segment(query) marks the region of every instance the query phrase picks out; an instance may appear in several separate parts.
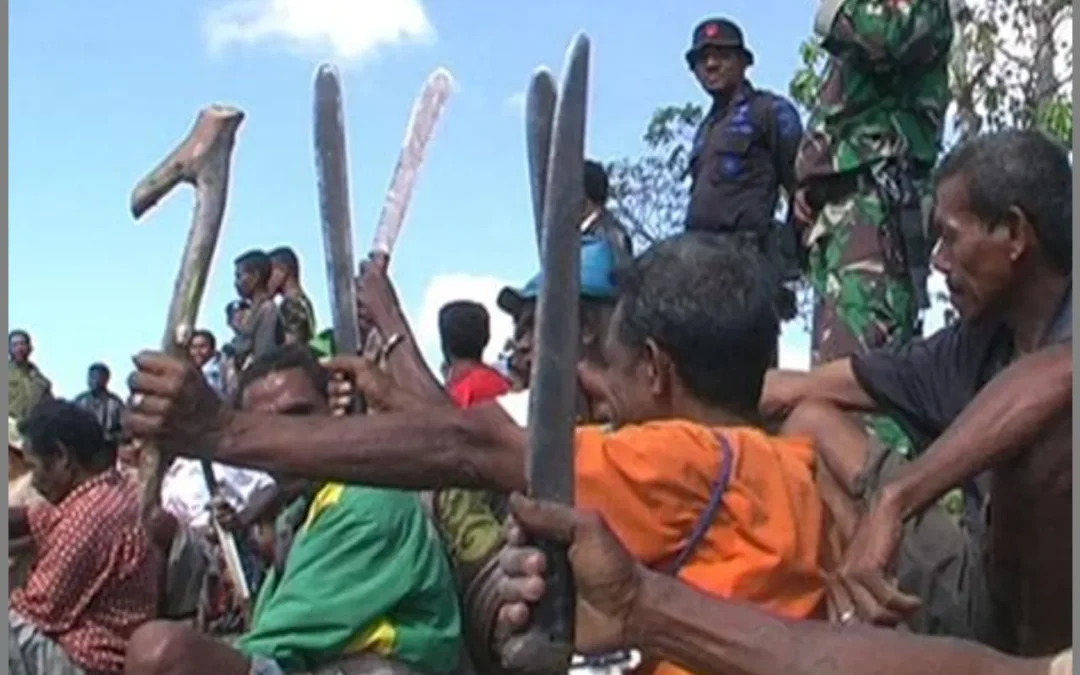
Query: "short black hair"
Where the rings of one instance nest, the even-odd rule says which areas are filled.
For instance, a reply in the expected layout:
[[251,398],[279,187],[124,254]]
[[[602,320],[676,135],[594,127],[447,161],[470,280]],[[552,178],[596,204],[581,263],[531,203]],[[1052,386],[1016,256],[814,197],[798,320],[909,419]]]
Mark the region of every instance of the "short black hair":
[[254,382],[272,373],[296,369],[303,370],[321,397],[326,398],[329,374],[319,363],[313,350],[305,344],[289,344],[277,347],[256,359],[240,373],[235,401],[239,406],[242,402],[246,389]]
[[586,197],[591,203],[602,206],[607,203],[609,195],[609,180],[607,171],[602,164],[593,160],[586,160],[584,167],[584,189]]
[[438,322],[443,356],[448,359],[465,359],[478,361],[482,359],[483,352],[490,340],[490,320],[489,313],[483,305],[472,301],[461,300],[448,303],[441,308],[438,315]]
[[1073,226],[1072,219],[1073,173],[1067,149],[1044,133],[1034,130],[1006,130],[980,136],[952,150],[941,162],[936,174],[937,185],[954,176],[962,176],[965,182],[971,211],[989,226],[998,225],[1013,207],[1019,209],[1031,223],[1043,255],[1056,270],[1071,275]]
[[672,359],[678,377],[689,392],[703,402],[741,413],[756,413],[765,377],[775,352],[780,327],[775,301],[780,280],[757,247],[742,243],[732,236],[690,231],[662,241],[643,253],[620,277],[620,295],[613,326],[617,340],[630,349],[641,349],[649,338]]
[[29,334],[26,330],[20,329],[16,329],[9,332],[9,336],[8,340],[9,344],[14,339],[17,337],[22,337],[28,342],[32,341]]
[[250,309],[251,303],[245,299],[238,299],[231,301],[226,305],[225,312],[227,321],[231,321],[233,316],[238,312],[243,310]]
[[261,250],[251,250],[244,253],[235,259],[234,264],[238,267],[249,269],[256,273],[259,285],[265,285],[269,280],[271,272],[271,260],[267,253]]
[[[189,339],[188,346],[192,344],[196,338],[201,337],[205,339],[209,343],[211,350],[216,350],[216,339],[213,333],[207,329],[198,329],[194,331]],[[227,318],[231,316],[231,313],[227,312]]]
[[96,371],[102,373],[106,376],[109,376],[111,374],[109,368],[103,363],[99,362],[95,362],[89,366],[88,370],[88,374]]
[[26,450],[51,461],[66,451],[81,468],[100,473],[116,464],[116,445],[107,442],[103,429],[93,414],[64,399],[47,399],[35,405],[24,420],[19,425],[18,429],[27,443]]
[[298,257],[294,250],[290,247],[286,246],[281,246],[272,250],[267,254],[273,263],[279,263],[286,267],[286,268],[294,278],[299,278],[300,274],[300,265]]

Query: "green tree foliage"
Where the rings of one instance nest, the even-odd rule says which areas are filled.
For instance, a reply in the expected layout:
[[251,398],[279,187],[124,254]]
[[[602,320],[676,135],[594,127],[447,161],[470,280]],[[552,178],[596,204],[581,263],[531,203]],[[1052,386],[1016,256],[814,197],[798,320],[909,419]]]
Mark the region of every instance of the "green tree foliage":
[[640,157],[618,159],[608,166],[611,189],[612,209],[628,229],[638,248],[644,248],[676,231],[683,223],[689,199],[689,182],[686,174],[693,135],[704,114],[701,106],[689,103],[682,106],[666,106],[656,110],[648,124],[643,139],[645,150]]
[[[1072,138],[1072,41],[1071,36],[1072,4],[1067,0],[978,0],[959,12],[950,73],[954,100],[952,122],[946,141],[961,142],[981,132],[1010,127],[1042,129],[1071,146]],[[801,65],[789,83],[789,95],[808,113],[814,108],[828,56],[816,41],[806,41],[800,47]]]

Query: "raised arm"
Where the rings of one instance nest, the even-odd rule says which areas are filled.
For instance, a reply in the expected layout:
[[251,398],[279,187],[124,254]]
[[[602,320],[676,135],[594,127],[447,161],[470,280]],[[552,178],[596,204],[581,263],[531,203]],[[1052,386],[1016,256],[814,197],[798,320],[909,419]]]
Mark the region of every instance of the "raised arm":
[[[436,489],[446,487],[471,487],[506,491],[524,488],[525,431],[510,422],[496,404],[463,410],[442,404],[406,412],[330,418],[268,415],[233,411],[223,406],[192,364],[157,353],[144,353],[136,357],[137,372],[132,376],[133,399],[125,418],[128,429],[136,436],[154,439],[167,454],[212,458],[225,463],[299,477],[411,489]],[[336,368],[356,368],[355,381],[363,381],[370,362],[358,356],[335,359]]]

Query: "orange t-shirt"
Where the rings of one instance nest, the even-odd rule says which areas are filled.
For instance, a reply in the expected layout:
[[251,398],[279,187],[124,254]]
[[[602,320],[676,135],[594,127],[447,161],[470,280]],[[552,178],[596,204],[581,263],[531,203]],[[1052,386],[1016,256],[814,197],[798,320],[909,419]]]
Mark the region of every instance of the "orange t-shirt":
[[[635,558],[651,568],[662,570],[680,555],[708,502],[721,473],[723,453],[719,437],[726,439],[730,452],[729,478],[716,518],[678,574],[679,579],[721,598],[743,601],[791,618],[822,617],[825,591],[820,559],[823,508],[814,478],[814,452],[806,439],[772,437],[754,428],[710,428],[683,420],[652,422],[611,431],[598,427],[579,427],[576,433],[576,505],[599,512]],[[675,675],[686,672],[671,664],[661,663],[654,675]]]

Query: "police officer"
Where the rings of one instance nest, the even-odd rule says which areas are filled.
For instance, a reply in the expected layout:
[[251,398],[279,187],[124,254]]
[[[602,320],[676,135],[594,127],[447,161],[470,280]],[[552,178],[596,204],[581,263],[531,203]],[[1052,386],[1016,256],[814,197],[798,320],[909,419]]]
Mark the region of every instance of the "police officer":
[[795,186],[794,162],[803,130],[798,112],[791,102],[777,94],[757,89],[746,79],[746,69],[753,64],[753,54],[745,45],[742,32],[736,24],[727,19],[707,19],[695,27],[686,61],[702,87],[712,97],[712,104],[695,136],[688,169],[692,182],[686,229],[738,233],[753,240],[775,260],[786,278],[798,276],[796,260],[801,258],[793,228],[774,220],[781,186],[791,195]]

